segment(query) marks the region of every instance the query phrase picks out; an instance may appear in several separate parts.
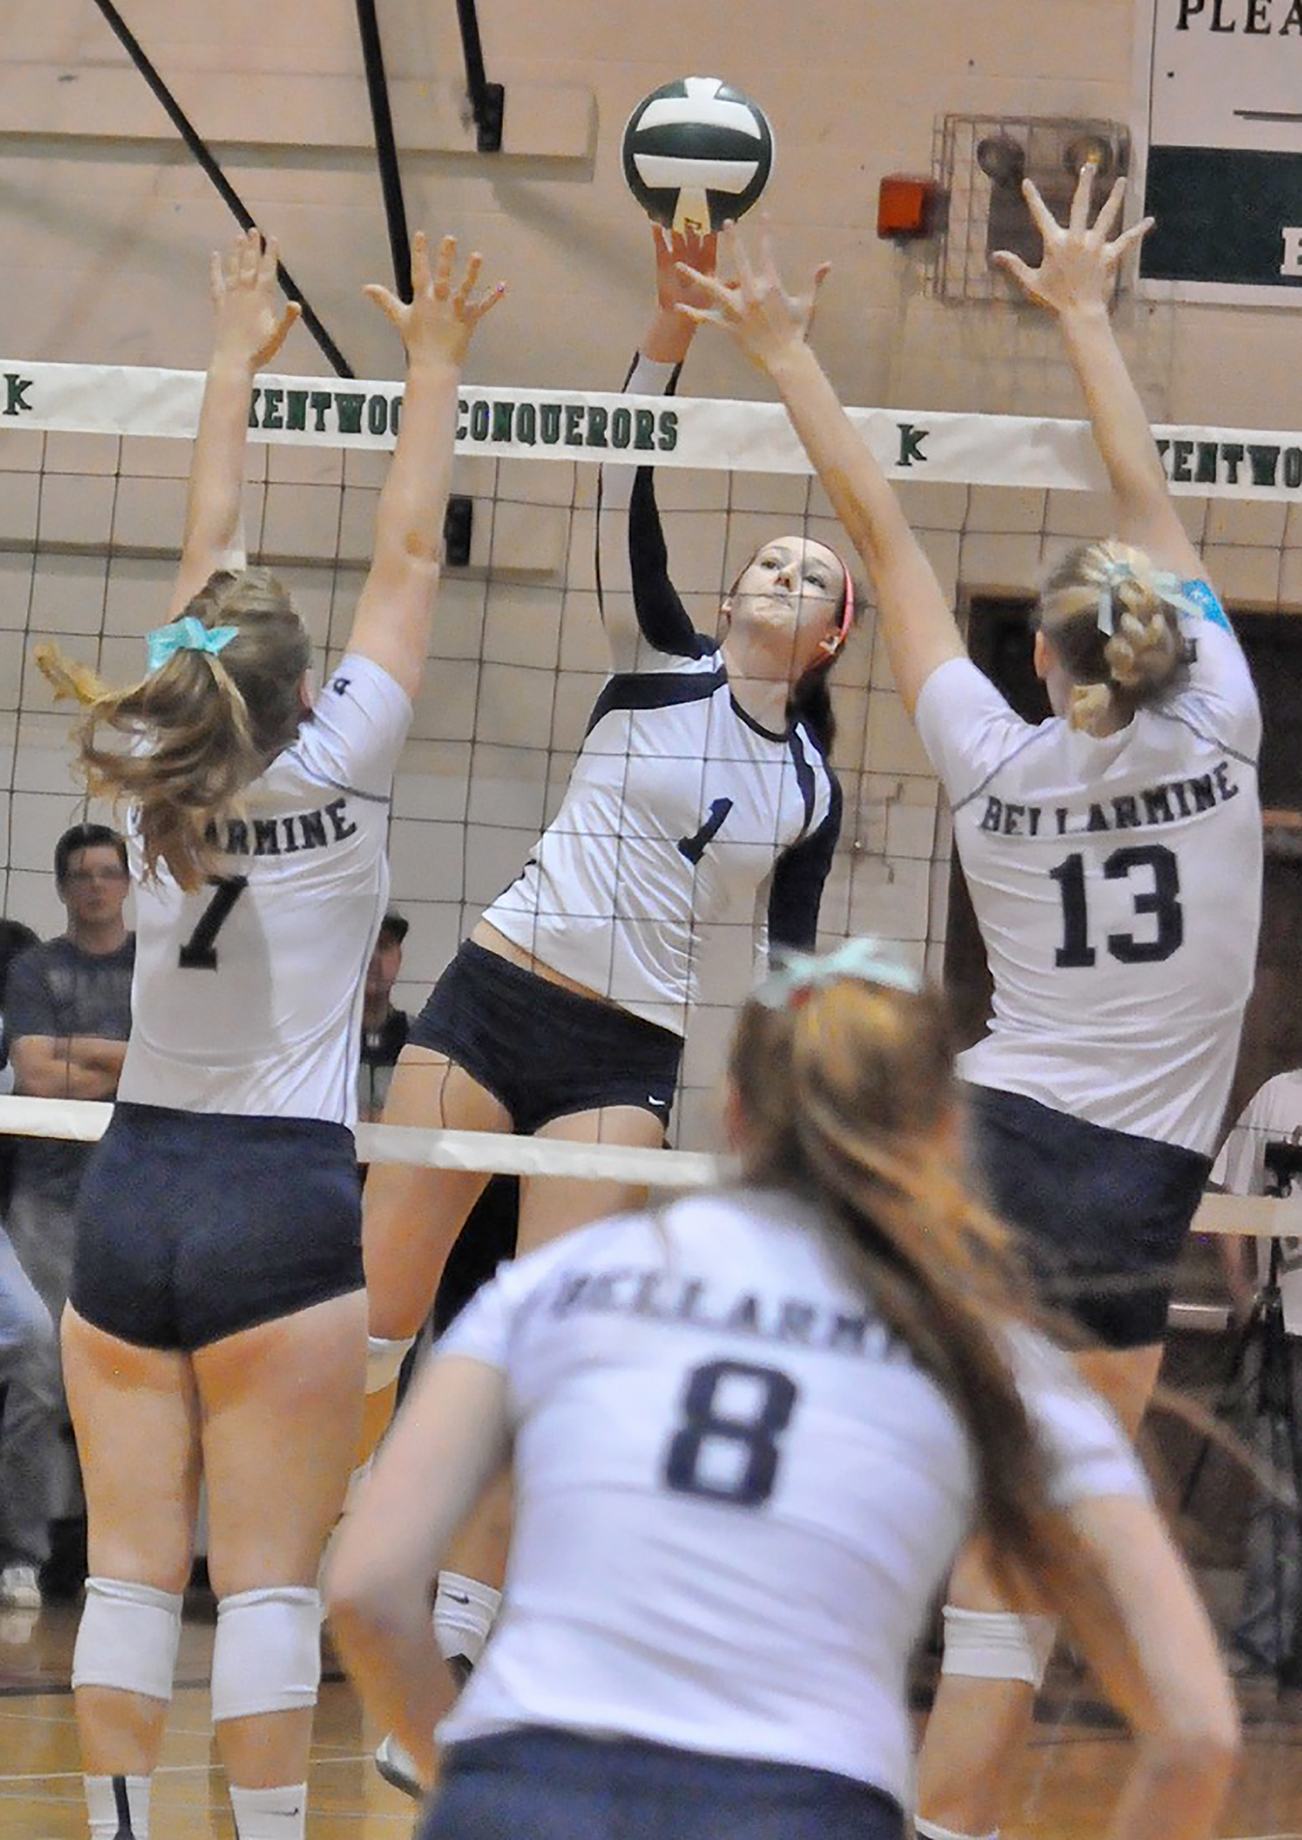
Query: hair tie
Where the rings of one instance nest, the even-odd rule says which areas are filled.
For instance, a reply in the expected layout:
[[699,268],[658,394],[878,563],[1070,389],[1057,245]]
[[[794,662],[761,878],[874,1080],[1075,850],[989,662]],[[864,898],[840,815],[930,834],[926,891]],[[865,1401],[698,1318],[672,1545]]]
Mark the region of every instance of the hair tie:
[[808,1001],[814,991],[846,978],[872,984],[877,984],[917,994],[924,988],[924,977],[881,942],[868,937],[851,939],[824,955],[790,951],[753,993],[754,1000],[770,1010],[798,1009]]
[[1134,569],[1127,561],[1120,559],[1108,560],[1101,570],[1096,616],[1098,628],[1107,637],[1114,636],[1116,623],[1115,600],[1116,590],[1125,582],[1137,579]]
[[215,655],[221,652],[238,634],[238,627],[207,627],[197,616],[187,615],[166,626],[150,631],[146,636],[149,672],[155,671],[177,653],[186,650]]

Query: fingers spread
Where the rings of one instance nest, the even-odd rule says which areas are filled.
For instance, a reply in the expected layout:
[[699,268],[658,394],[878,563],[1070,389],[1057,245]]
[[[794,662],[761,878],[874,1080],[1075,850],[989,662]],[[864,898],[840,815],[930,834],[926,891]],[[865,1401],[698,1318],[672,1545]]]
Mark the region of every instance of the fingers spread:
[[474,251],[469,257],[464,275],[455,295],[457,302],[463,306],[475,287],[482,267],[482,257],[480,252]]
[[413,297],[428,291],[432,284],[427,239],[424,231],[417,231],[412,238],[411,253],[411,280]]
[[1047,245],[1055,234],[1059,233],[1060,227],[1045,203],[1038,189],[1030,179],[1024,179],[1022,185],[1022,193],[1033,221]]

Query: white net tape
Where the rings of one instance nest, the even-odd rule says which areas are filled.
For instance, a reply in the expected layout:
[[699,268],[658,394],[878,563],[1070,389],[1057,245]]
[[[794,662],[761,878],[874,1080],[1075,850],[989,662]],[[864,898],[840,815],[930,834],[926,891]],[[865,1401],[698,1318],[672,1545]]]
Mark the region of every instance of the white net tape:
[[[488,387],[463,387],[457,452],[494,458],[686,468],[739,468],[751,473],[802,474],[811,470],[781,404]],[[1043,418],[857,408],[849,411],[857,428],[892,478],[1018,488],[1097,490],[1105,483],[1086,423]],[[192,438],[204,383],[201,373],[145,368],[0,361],[0,427],[37,431]],[[382,450],[393,445],[402,395],[398,383],[264,376],[254,393],[249,435],[254,442]],[[1302,501],[1302,433],[1172,425],[1154,429],[1169,479],[1179,493],[1220,498]]]
[[[656,1190],[693,1190],[726,1180],[735,1168],[729,1159],[705,1153],[631,1148],[599,1143],[570,1143],[502,1134],[362,1124],[355,1133],[360,1160],[518,1176],[555,1176],[643,1185]],[[113,1109],[108,1103],[0,1096],[0,1134],[91,1143],[98,1141],[106,1129]],[[1192,1226],[1195,1232],[1270,1239],[1291,1233],[1291,1204],[1266,1198],[1212,1195],[1205,1198]]]

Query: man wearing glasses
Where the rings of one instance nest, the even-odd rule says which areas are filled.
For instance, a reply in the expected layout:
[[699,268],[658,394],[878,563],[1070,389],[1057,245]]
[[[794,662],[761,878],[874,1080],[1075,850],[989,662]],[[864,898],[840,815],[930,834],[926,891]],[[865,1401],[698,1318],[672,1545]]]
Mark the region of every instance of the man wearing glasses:
[[[4,1026],[18,1095],[111,1101],[116,1092],[130,1026],[130,999],[135,943],[122,918],[129,885],[125,844],[117,833],[104,825],[80,824],[65,832],[55,848],[56,888],[67,912],[67,931],[20,954],[10,969],[4,1000]],[[40,1609],[40,1569],[50,1557],[51,1520],[69,1510],[58,1502],[61,1434],[66,1417],[56,1351],[50,1344],[48,1358],[10,1381],[0,1433],[0,1502],[5,1503],[0,1554],[0,1606],[32,1611]],[[21,1265],[57,1326],[66,1300],[72,1265],[76,1195],[90,1146],[50,1140],[19,1139],[6,1225]]]

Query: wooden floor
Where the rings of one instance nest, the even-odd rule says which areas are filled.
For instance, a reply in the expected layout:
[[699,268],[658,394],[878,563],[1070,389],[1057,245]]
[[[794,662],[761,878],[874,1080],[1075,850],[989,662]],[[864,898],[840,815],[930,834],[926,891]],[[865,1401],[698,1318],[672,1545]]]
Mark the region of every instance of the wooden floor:
[[[73,1604],[54,1604],[36,1620],[0,1611],[0,1836],[5,1840],[85,1840],[86,1828],[68,1672],[77,1611]],[[1067,1669],[1054,1674],[1024,1773],[1017,1814],[1005,1827],[1005,1840],[1090,1840],[1103,1833],[1124,1773],[1128,1745],[1124,1733]],[[233,1826],[212,1744],[206,1681],[212,1634],[211,1620],[201,1614],[187,1619],[182,1639],[169,1735],[153,1794],[152,1840],[233,1840]],[[322,1687],[310,1786],[309,1840],[406,1840],[413,1826],[413,1805],[381,1781],[370,1763],[375,1734],[365,1731],[356,1701],[345,1682],[329,1677]],[[1272,1682],[1252,1681],[1241,1688],[1247,1735],[1246,1766],[1222,1831],[1226,1836],[1302,1840],[1302,1696],[1278,1697]]]

